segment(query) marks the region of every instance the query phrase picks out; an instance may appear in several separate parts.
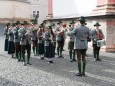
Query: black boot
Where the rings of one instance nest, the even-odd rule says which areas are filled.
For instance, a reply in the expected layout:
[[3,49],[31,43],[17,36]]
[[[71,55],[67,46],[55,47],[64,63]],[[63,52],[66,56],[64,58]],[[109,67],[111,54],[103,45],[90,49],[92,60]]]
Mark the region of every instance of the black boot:
[[75,50],[73,50],[73,60],[72,58],[73,62],[76,62],[75,55]]
[[78,70],[79,72],[75,75],[78,76],[82,76],[81,71],[81,62],[79,62],[78,65]]
[[38,52],[37,47],[36,46],[36,56]]
[[53,60],[50,60],[47,62],[53,64]]
[[24,66],[26,66],[25,58],[25,54],[23,53],[22,52],[23,63],[24,61]]
[[20,61],[23,61],[22,54],[20,50],[18,54],[19,54],[19,57]]
[[86,61],[83,61],[83,68],[82,75],[85,76],[85,71],[86,65]]
[[57,47],[57,54],[59,58],[59,47]]
[[72,61],[72,50],[70,48],[69,52],[70,58]]
[[33,47],[33,52],[35,56],[35,47]]
[[30,53],[28,53],[27,56],[27,64],[32,65],[30,62]]
[[11,55],[12,58],[15,58],[14,55]]
[[96,51],[93,51],[94,58],[95,62],[97,59],[96,55]]
[[60,51],[60,57],[63,58],[64,58],[62,55],[63,48],[61,46]]
[[99,57],[99,51],[97,51],[97,61],[102,61]]
[[19,60],[18,52],[16,50],[16,58]]
[[56,46],[55,44],[54,49],[55,55],[57,55],[56,50]]

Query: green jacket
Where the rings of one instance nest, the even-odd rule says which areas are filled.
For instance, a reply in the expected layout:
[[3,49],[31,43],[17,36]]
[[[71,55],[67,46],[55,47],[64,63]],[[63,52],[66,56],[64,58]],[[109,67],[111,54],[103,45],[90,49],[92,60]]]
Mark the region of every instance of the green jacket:
[[[69,35],[69,42],[74,42],[75,40],[75,35]],[[70,32],[74,30],[75,29],[71,27],[67,30]]]
[[[28,28],[24,29],[26,28],[21,28],[17,31],[19,32],[20,40],[20,44],[22,45],[26,45],[27,39],[30,45],[31,43],[31,38],[32,34],[30,29]],[[30,35],[29,33],[28,36],[25,35],[28,30],[30,31]]]
[[20,42],[20,38],[18,32],[19,29],[21,29],[17,27],[13,29],[14,38],[14,42]]
[[14,41],[13,29],[15,28],[9,28],[8,31],[8,36],[9,36],[8,40],[10,41]]
[[5,29],[4,27],[4,35],[6,35],[6,39],[8,39],[8,29],[10,29],[6,27]]
[[51,41],[50,36],[51,38],[51,35],[49,31],[47,31],[44,33],[44,37],[45,43],[44,44],[45,46],[49,46],[49,44]]

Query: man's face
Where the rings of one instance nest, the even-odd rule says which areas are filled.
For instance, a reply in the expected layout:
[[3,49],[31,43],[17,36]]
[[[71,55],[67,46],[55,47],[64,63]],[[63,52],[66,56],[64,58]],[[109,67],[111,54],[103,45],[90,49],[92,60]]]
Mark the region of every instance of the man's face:
[[34,24],[34,26],[37,26],[39,24]]
[[11,26],[11,28],[14,28],[16,26]]
[[9,29],[11,26],[8,26]]
[[97,31],[99,28],[99,26],[96,26]]
[[27,23],[25,26],[24,24],[24,28],[28,28],[28,27]]
[[20,27],[22,25],[18,24],[17,23],[17,27]]

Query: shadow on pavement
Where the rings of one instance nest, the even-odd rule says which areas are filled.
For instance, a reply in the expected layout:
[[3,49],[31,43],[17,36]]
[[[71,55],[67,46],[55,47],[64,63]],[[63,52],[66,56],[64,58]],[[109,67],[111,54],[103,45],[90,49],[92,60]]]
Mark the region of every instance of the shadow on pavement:
[[[97,63],[92,62],[94,61],[89,61],[89,60],[88,58],[88,63],[86,71],[87,72],[86,75],[88,76],[84,77],[78,77],[74,75],[78,72],[77,67],[77,62],[70,63],[68,59],[64,58],[65,59],[55,58],[54,59],[54,64],[48,64],[46,60],[40,60],[37,58],[32,58],[32,65],[31,67],[44,71],[49,73],[53,73],[54,75],[58,75],[62,77],[70,79],[70,80],[78,82],[78,81],[84,83],[86,83],[90,85],[97,86],[97,82],[98,84],[98,86],[105,86],[105,85],[108,86],[109,84],[113,84],[111,83],[110,83],[106,81],[106,82],[99,79],[95,77],[90,76],[92,75],[96,76],[97,74],[99,77],[104,76],[103,72],[102,72],[101,68],[102,70],[102,68],[98,67],[99,65],[98,61]],[[103,65],[103,62],[101,63],[102,67],[103,67],[104,63]],[[96,67],[92,69],[93,66]],[[104,85],[100,85],[103,83]],[[103,70],[104,69],[106,66],[103,68]],[[109,75],[112,76],[114,75]],[[65,56],[66,58],[66,55]],[[98,69],[95,69],[96,68]],[[106,75],[105,76],[106,78]]]
[[10,79],[0,78],[0,86],[23,86],[23,85],[9,80]]

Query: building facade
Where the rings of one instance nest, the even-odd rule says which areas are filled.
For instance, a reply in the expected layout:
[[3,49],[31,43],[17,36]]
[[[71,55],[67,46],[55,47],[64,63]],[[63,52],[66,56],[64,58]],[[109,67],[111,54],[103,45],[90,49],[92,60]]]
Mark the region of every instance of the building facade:
[[39,24],[43,22],[44,19],[45,21],[47,14],[48,16],[48,0],[29,0],[31,4],[30,3],[31,11],[30,15],[32,20],[35,20],[36,16],[37,14],[38,16],[38,18],[37,19]]
[[[86,16],[87,20],[87,25],[90,29],[94,29],[94,22],[98,22],[102,25],[100,27],[104,33],[106,42],[106,46],[102,47],[101,49],[108,52],[115,52],[115,0],[97,0],[97,5],[95,10],[92,11],[94,12],[90,15],[88,15]],[[76,21],[79,16],[75,16],[77,17],[65,18],[52,18],[52,17],[49,19],[47,19],[53,22],[56,22],[61,20],[64,21],[68,22],[68,23],[72,21],[70,20],[74,20]],[[50,8],[52,6],[49,6],[49,10],[48,12],[50,13],[52,12],[52,8]],[[89,43],[89,47],[91,46],[92,48],[92,43]],[[52,0],[48,0],[50,1]],[[50,3],[49,5],[51,5]]]
[[29,20],[30,18],[30,3],[26,0],[0,0],[0,22],[3,23],[12,21],[12,22],[16,20]]

